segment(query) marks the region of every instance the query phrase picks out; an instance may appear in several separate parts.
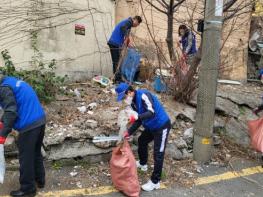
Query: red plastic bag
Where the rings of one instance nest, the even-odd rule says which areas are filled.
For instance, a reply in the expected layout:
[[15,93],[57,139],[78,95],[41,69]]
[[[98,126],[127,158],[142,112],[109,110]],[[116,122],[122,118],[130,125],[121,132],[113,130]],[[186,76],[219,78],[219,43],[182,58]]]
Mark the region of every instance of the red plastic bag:
[[263,117],[256,120],[254,120],[248,121],[248,123],[249,131],[251,139],[251,143],[252,147],[258,151],[262,152],[263,154]]
[[110,169],[112,181],[116,189],[131,197],[139,197],[140,193],[140,186],[137,173],[136,161],[133,154],[129,144],[127,140],[125,140],[124,143],[113,149],[112,156],[110,162]]

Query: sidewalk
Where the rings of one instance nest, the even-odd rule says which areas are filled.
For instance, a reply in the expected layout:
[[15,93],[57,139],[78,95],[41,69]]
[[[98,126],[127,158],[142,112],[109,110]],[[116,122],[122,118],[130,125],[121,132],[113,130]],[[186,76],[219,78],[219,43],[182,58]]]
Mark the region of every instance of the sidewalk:
[[[235,196],[249,197],[252,196],[262,196],[263,188],[263,168],[259,165],[260,163],[249,161],[242,159],[237,159],[231,162],[232,167],[204,166],[204,172],[195,180],[195,184],[192,188],[181,187],[174,183],[171,187],[169,183],[163,184],[161,190],[148,193],[146,192],[142,192],[141,196],[145,197],[158,196],[172,197],[177,196],[177,197],[184,196],[194,196],[192,197],[203,196],[207,197],[214,196],[226,197]],[[71,186],[69,179],[73,178],[68,173],[72,168],[61,169],[58,173],[59,177],[48,167],[47,186],[44,191],[39,191],[38,196],[48,197],[55,196],[67,197],[68,196],[91,196],[114,197],[119,197],[124,196],[119,193],[109,184],[108,186],[92,187],[79,188],[73,184]],[[10,190],[18,188],[18,171],[12,172],[7,172],[7,177],[5,185],[1,186],[0,191],[0,196],[7,196]],[[84,175],[80,175],[75,179],[83,183],[88,179]]]

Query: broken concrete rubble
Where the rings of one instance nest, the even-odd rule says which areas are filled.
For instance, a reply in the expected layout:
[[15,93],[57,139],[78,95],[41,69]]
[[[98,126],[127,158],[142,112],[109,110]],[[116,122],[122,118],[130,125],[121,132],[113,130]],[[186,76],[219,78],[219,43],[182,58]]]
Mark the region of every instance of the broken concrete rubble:
[[193,139],[193,128],[188,128],[190,129],[186,129],[183,134],[183,138],[186,142],[188,144],[192,143]]
[[94,129],[98,127],[98,122],[94,120],[90,119],[85,122],[88,129],[89,128]]
[[262,99],[258,96],[252,95],[255,93],[253,92],[249,92],[249,93],[241,91],[228,91],[219,89],[217,92],[217,96],[222,98],[227,99],[237,104],[238,105],[244,105],[249,107],[252,109],[256,107],[260,104]]
[[245,146],[249,146],[250,142],[250,138],[249,137],[247,124],[238,120],[234,118],[230,118],[230,119],[226,124],[226,135],[230,137],[232,141],[233,141],[241,145]]
[[184,107],[182,110],[178,111],[177,118],[178,120],[178,118],[183,120],[188,121],[194,122],[195,121],[196,109],[192,107],[188,106],[189,107]]
[[183,158],[183,153],[179,150],[175,144],[167,144],[166,151],[166,155],[167,155],[173,159],[178,160],[182,160]]
[[[53,160],[91,156],[99,157],[99,155],[107,154],[111,152],[111,147],[115,146],[115,143],[92,143],[92,137],[102,135],[106,136],[113,135],[118,135],[119,127],[117,124],[117,120],[119,112],[122,108],[121,104],[115,102],[116,98],[112,93],[114,89],[103,89],[90,85],[85,88],[77,88],[81,94],[81,102],[74,99],[78,96],[71,97],[69,96],[67,100],[57,101],[46,108],[49,121],[47,125],[46,134],[44,142],[47,160]],[[217,135],[214,136],[214,141],[216,145],[221,144],[221,139],[220,134],[225,134],[239,144],[249,146],[249,138],[246,125],[248,119],[253,119],[258,118],[251,111],[252,107],[261,103],[260,99],[250,99],[246,102],[244,96],[238,101],[238,97],[243,93],[236,91],[227,92],[221,89],[218,94],[217,103],[217,110],[214,127]],[[167,155],[176,160],[186,159],[192,157],[193,136],[193,128],[195,120],[196,110],[192,101],[192,106],[177,103],[173,101],[164,101],[166,109],[172,119],[173,128],[170,133],[169,143],[167,146]],[[15,153],[16,149],[14,141],[10,147],[6,149],[9,153]],[[86,106],[86,111],[83,113],[76,108]],[[137,143],[138,134],[134,139],[133,144]]]
[[189,153],[186,148],[179,149],[175,143],[170,143],[172,144],[167,144],[166,151],[166,155],[171,158],[175,160],[179,160],[192,158],[192,153]]
[[226,99],[220,98],[222,97],[217,97],[216,100],[216,110],[223,112],[225,114],[229,115],[233,117],[238,117],[240,113],[240,111],[238,105],[237,105],[231,101]]
[[50,160],[68,159],[73,158],[82,158],[91,155],[96,155],[103,154],[111,152],[111,149],[103,149],[95,147],[92,143],[87,141],[79,142],[65,141],[64,143],[56,145],[57,146],[52,146],[48,147],[51,149],[46,153],[48,154],[47,158]]
[[186,149],[187,148],[187,144],[183,138],[181,136],[180,138],[175,140],[174,142],[177,148],[180,149]]
[[[248,146],[250,142],[247,127],[247,121],[249,120],[259,118],[252,113],[252,109],[258,106],[262,102],[260,96],[259,96],[262,92],[262,90],[257,88],[244,86],[233,87],[233,86],[228,85],[226,86],[219,86],[217,93],[217,97],[215,121],[214,126],[215,129],[226,130],[225,134],[238,144]],[[197,102],[197,96],[195,95],[190,103],[192,106],[196,106]]]

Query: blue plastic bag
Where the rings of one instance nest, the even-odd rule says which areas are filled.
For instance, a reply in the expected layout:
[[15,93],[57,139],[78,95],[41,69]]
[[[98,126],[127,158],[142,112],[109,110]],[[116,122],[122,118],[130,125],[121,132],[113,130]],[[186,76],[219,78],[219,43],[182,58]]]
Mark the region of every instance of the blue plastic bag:
[[127,81],[132,82],[134,81],[134,78],[137,71],[138,71],[141,57],[141,54],[133,48],[128,48],[126,57],[125,58],[122,63],[121,68],[121,73],[122,75]]
[[153,86],[155,91],[159,93],[166,92],[167,90],[166,84],[162,81],[160,76],[156,76],[154,80]]

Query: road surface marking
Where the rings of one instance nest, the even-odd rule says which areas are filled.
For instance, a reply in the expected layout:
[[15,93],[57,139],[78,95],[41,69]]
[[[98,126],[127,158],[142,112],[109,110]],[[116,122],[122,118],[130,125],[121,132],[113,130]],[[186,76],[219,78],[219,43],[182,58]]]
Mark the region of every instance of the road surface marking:
[[[62,197],[81,196],[89,196],[94,195],[94,196],[107,194],[117,192],[117,191],[114,187],[110,186],[102,186],[104,187],[90,188],[79,189],[67,190],[62,190],[46,192],[39,192],[37,196],[42,197]],[[212,183],[219,182],[224,180],[228,180],[237,178],[251,175],[255,174],[259,174],[263,173],[263,169],[260,165],[255,167],[247,168],[240,171],[236,171],[228,172],[222,174],[204,177],[201,177],[196,180],[195,183],[196,186],[209,184]],[[168,188],[164,185],[166,184],[161,184],[161,189],[165,189]],[[10,197],[8,196],[0,196],[1,197]]]
[[[79,189],[55,191],[46,192],[39,192],[37,196],[42,197],[64,197],[81,196],[89,196],[93,195],[95,196],[99,195],[103,195],[115,192],[118,192],[114,187],[110,186],[102,186],[104,187],[90,188]],[[161,184],[161,189],[166,189],[167,187],[163,184]],[[3,197],[8,197],[6,196],[0,196]]]
[[198,178],[195,182],[195,185],[204,185],[212,183],[219,182],[225,180],[227,180],[241,177],[248,176],[250,175],[263,173],[263,168],[260,166],[255,166],[257,167],[253,167],[240,170],[242,171],[237,171],[227,172],[222,174],[211,176]]

